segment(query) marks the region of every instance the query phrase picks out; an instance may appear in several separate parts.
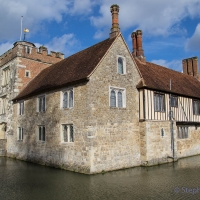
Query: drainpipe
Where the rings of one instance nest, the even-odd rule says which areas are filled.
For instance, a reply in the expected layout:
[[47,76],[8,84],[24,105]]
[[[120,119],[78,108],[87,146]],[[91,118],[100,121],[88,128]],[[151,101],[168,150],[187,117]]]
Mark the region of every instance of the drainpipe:
[[[171,143],[172,157],[170,156],[168,156],[168,158],[172,158],[174,161],[175,157],[174,159],[175,155],[174,142],[174,130],[173,125],[174,127],[173,117],[173,113],[171,103],[171,92],[170,95],[170,109],[169,113],[170,125],[171,139]],[[171,90],[171,78],[170,80],[170,92]]]

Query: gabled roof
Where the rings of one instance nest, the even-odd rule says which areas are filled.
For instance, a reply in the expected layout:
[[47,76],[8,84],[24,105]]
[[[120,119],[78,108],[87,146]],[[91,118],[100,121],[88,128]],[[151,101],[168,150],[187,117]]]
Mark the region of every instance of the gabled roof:
[[[200,98],[200,81],[198,81],[195,77],[178,72],[152,63],[148,62],[145,63],[140,61],[136,58],[135,60],[138,67],[141,73],[142,77],[141,81],[138,83],[137,88],[147,88],[160,91],[166,92],[170,92],[176,94],[197,98]],[[171,80],[171,91],[170,88],[170,78]]]
[[82,82],[87,81],[89,76],[101,60],[111,46],[114,41],[116,37],[110,39],[110,38],[103,41],[92,46],[73,55],[72,55],[65,59],[45,69],[40,73],[21,91],[18,96],[12,100],[18,100],[22,99],[38,94],[51,90],[62,87],[68,86],[68,85]]

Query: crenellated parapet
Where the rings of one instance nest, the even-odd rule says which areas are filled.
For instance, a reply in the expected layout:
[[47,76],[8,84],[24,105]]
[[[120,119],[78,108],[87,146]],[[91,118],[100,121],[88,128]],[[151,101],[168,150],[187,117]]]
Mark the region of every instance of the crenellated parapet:
[[50,53],[48,53],[48,49],[46,47],[42,46],[41,46],[38,48],[32,43],[24,41],[14,42],[14,47],[6,52],[0,56],[0,66],[4,65],[5,64],[10,61],[16,57],[21,57],[46,63],[53,64],[60,61],[60,60],[64,59],[64,54],[57,52],[50,51]]

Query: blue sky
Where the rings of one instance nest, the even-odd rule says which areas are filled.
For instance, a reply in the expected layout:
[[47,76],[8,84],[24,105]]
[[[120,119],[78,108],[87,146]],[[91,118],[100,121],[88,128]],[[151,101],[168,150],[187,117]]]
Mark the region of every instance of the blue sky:
[[200,57],[200,0],[150,0],[114,0],[33,0],[0,0],[0,55],[12,47],[14,42],[20,40],[20,30],[21,16],[23,16],[23,29],[27,27],[30,31],[26,37],[27,41],[35,43],[38,47],[41,45],[47,46],[49,50],[62,52],[66,57],[103,40],[109,37],[111,25],[111,19],[110,6],[117,3],[120,7],[119,18],[119,23],[123,36],[132,52],[131,39],[130,35],[134,31],[140,28],[143,32],[143,49],[147,60],[182,72],[182,59],[196,56]]

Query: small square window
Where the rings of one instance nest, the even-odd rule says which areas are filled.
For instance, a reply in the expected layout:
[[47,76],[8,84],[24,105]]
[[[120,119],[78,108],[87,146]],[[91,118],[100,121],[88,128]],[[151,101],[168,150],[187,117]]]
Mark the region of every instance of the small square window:
[[171,98],[171,102],[169,103],[171,103],[171,107],[178,107],[178,97],[177,96],[173,96],[172,94]]
[[41,95],[43,96],[39,96],[37,99],[38,103],[38,112],[45,112],[46,108],[46,100],[45,95]]
[[24,134],[23,127],[18,127],[18,135],[17,139],[19,140],[23,140]]
[[38,140],[41,141],[45,141],[46,140],[45,131],[45,126],[41,125],[42,126],[38,126]]
[[25,73],[25,77],[30,77],[30,71],[26,70]]
[[74,142],[74,134],[73,125],[71,124],[62,124],[61,138],[61,142]]

